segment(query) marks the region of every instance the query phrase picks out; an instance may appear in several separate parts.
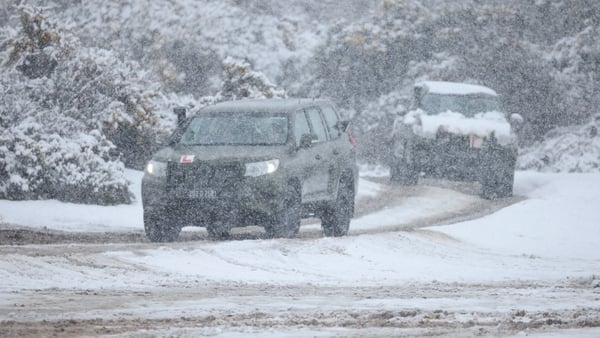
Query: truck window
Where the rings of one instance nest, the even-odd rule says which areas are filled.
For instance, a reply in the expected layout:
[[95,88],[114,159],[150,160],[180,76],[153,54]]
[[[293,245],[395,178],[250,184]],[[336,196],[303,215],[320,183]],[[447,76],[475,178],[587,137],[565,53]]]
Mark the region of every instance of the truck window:
[[296,145],[299,146],[301,137],[304,134],[310,134],[310,130],[308,122],[305,114],[303,110],[299,110],[301,111],[296,112],[296,118],[295,116],[296,121],[295,126],[295,133]]
[[327,132],[325,126],[321,117],[320,111],[315,107],[307,108],[306,111],[310,120],[314,134],[317,136],[317,142],[323,142],[327,140]]
[[322,108],[323,115],[327,124],[329,130],[329,134],[332,139],[338,138],[341,134],[339,130],[336,127],[337,122],[339,121],[337,115],[337,114],[333,108],[329,105],[324,105]]

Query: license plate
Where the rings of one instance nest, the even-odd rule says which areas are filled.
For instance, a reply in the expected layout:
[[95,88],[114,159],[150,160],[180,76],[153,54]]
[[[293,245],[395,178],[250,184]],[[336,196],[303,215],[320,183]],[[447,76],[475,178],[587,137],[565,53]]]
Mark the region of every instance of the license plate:
[[197,190],[177,190],[175,193],[176,197],[180,198],[201,199],[213,199],[217,197],[216,191],[213,189],[201,189]]

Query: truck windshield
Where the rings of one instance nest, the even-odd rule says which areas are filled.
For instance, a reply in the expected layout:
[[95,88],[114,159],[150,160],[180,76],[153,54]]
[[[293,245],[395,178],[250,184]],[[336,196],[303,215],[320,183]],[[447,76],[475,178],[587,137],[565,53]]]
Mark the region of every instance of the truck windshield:
[[497,97],[492,96],[474,95],[453,95],[431,94],[425,94],[422,99],[420,108],[430,114],[437,114],[449,111],[463,114],[466,116],[471,117],[478,113],[494,111],[502,112],[500,103]]
[[288,137],[288,119],[286,114],[265,114],[217,113],[219,114],[200,115],[193,118],[181,136],[180,143],[186,145],[275,145],[286,144]]

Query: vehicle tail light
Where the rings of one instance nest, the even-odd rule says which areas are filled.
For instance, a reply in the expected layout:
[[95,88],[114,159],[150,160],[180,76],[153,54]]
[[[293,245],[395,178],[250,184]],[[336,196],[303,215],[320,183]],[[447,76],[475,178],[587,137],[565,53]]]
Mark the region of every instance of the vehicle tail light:
[[349,140],[353,147],[353,148],[357,148],[358,144],[358,143],[356,139],[353,135],[350,128],[347,128],[346,131]]

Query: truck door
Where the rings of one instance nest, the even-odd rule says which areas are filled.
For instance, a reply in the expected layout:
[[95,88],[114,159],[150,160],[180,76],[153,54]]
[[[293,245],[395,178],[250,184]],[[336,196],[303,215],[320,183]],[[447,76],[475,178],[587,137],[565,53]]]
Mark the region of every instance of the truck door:
[[321,115],[319,108],[315,107],[310,107],[305,109],[310,125],[312,133],[316,136],[311,148],[315,167],[315,174],[312,181],[313,187],[310,188],[316,199],[321,199],[326,198],[330,187],[331,168],[330,164],[334,162],[332,158],[332,148],[328,138],[327,128]]

